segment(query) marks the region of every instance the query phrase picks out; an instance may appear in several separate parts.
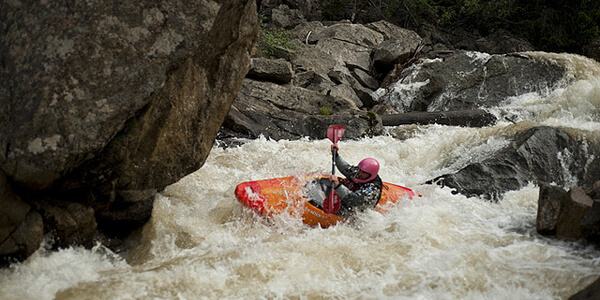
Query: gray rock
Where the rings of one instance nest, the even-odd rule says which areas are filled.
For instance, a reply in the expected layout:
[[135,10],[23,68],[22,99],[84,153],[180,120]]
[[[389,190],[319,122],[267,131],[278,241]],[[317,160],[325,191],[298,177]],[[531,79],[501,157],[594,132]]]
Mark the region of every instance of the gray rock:
[[373,77],[363,70],[359,68],[351,70],[352,74],[356,79],[358,82],[364,86],[373,90],[379,88],[379,82]]
[[225,140],[230,137],[238,137],[255,138],[261,135],[268,138],[277,139],[298,139],[303,137],[318,138],[324,138],[328,126],[334,124],[347,125],[346,138],[355,138],[383,132],[380,118],[357,109],[355,104],[349,99],[328,95],[324,95],[314,91],[294,86],[280,86],[273,83],[263,82],[246,79],[229,113],[221,131],[221,139]]
[[370,56],[372,48],[346,42],[346,41],[335,39],[325,39],[319,41],[316,46],[321,52],[326,53],[341,65],[345,66],[350,69],[359,68],[365,70],[369,70],[370,66]]
[[344,98],[355,104],[357,109],[363,106],[363,104],[351,86],[347,84],[340,84],[329,88],[329,89],[326,94],[327,94],[333,97]]
[[542,183],[540,186],[538,201],[538,207],[536,225],[537,232],[543,235],[555,235],[558,221],[563,203],[565,200],[567,193],[564,189],[558,186]]
[[296,50],[296,55],[291,62],[296,73],[311,71],[324,75],[325,75],[332,70],[345,68],[345,66],[339,61],[332,58],[331,55],[317,48],[312,45],[300,44]]
[[581,187],[573,187],[567,194],[565,199],[561,207],[561,212],[557,221],[556,232],[556,237],[567,239],[580,239],[584,237],[580,224],[585,215],[590,211],[594,202],[584,191]]
[[317,44],[323,41],[330,40],[337,40],[349,44],[361,46],[367,48],[373,48],[382,42],[384,39],[382,34],[366,27],[366,26],[359,24],[354,24],[347,22],[341,22],[330,26],[311,35],[308,41],[312,44]]
[[309,72],[304,72],[297,75],[294,80],[294,86],[300,87],[315,91],[320,93],[324,93],[331,87],[335,86],[335,83],[331,81],[328,77],[326,77],[319,73],[312,71],[307,71]]
[[291,64],[287,61],[282,59],[273,59],[257,58],[253,58],[251,62],[250,68],[248,72],[247,77],[252,78],[274,82],[283,84],[291,82],[294,75]]
[[399,39],[397,40],[411,41],[418,44],[423,41],[417,33],[413,31],[408,29],[402,28],[389,22],[384,20],[373,22],[366,25],[366,27],[382,34],[384,40]]
[[380,70],[389,70],[396,64],[405,64],[417,49],[419,44],[418,39],[410,39],[406,40],[400,39],[391,39],[383,42],[375,48],[373,56],[373,63],[375,67]]
[[[89,204],[75,209],[89,212],[90,207],[106,221],[121,216],[129,226],[117,226],[120,234],[125,234],[145,223],[149,218],[155,193],[202,166],[211,149],[216,135],[248,69],[251,51],[258,30],[255,1],[203,1],[191,3],[172,2],[96,1],[62,1],[21,2],[20,8],[3,1],[0,5],[0,56],[2,60],[0,96],[0,168],[23,201],[35,204],[36,209],[43,209],[36,201],[43,198]],[[74,229],[81,238],[94,229],[96,222],[86,217],[79,219],[72,214],[70,206],[55,210],[59,205],[45,207],[44,224],[52,231],[50,217],[61,217],[54,225],[68,236]],[[30,212],[15,232],[31,232],[29,241],[18,240],[13,233],[12,242],[6,240],[0,247],[5,249],[25,243],[36,244],[37,225],[28,229],[24,224],[37,224],[41,216]],[[97,219],[98,230],[102,231],[114,225]]]
[[281,5],[278,7],[273,9],[271,15],[271,19],[272,24],[278,27],[283,28],[291,28],[296,26],[301,23],[305,22],[302,12],[297,9],[291,9],[286,5]]
[[[469,196],[478,196],[482,195],[490,199],[499,200],[506,191],[517,190],[525,186],[530,182],[538,183],[545,182],[555,182],[560,186],[570,185],[574,178],[586,189],[594,183],[586,181],[586,168],[600,162],[589,162],[589,156],[599,156],[600,145],[595,145],[584,148],[579,147],[580,143],[576,137],[560,129],[549,127],[534,127],[519,132],[513,137],[509,137],[510,143],[504,148],[480,161],[475,161],[462,168],[456,173],[441,176],[433,180],[444,186],[455,188],[457,192]],[[555,158],[559,155],[563,155],[569,152],[570,160],[561,162]],[[568,170],[570,176],[566,175],[564,170]]]
[[565,75],[565,68],[550,60],[545,61],[537,58],[532,58],[526,54],[512,55],[489,55],[484,53],[457,51],[443,56],[439,59],[424,61],[412,67],[404,69],[399,76],[400,80],[388,87],[387,91],[380,101],[393,106],[399,111],[405,112],[414,111],[429,111],[460,110],[493,107],[497,105],[508,97],[534,92],[545,93],[549,90],[553,90],[558,85]]

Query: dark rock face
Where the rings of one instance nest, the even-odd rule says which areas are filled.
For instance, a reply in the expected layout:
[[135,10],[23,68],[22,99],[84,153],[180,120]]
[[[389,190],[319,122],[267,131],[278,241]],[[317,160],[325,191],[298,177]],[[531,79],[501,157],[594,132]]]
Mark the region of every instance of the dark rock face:
[[564,238],[579,239],[584,238],[581,227],[581,221],[591,209],[594,202],[580,187],[573,187],[566,195],[566,197],[561,206],[561,212],[558,218],[556,228],[556,236],[560,238]]
[[[334,124],[347,124],[346,138],[356,138],[367,135],[381,133],[383,129],[380,118],[373,114],[358,110],[352,101],[342,98],[323,95],[314,91],[298,87],[282,87],[277,84],[246,79],[243,84],[224,123],[220,138],[223,139],[229,136],[251,138],[256,138],[261,135],[267,138],[278,139],[296,139],[307,136],[314,138],[324,138],[328,126]],[[323,115],[322,110],[332,111],[332,115]]]
[[[371,57],[376,46],[387,40],[394,39],[393,47],[380,50],[386,52],[378,62],[383,68],[389,68],[397,63],[405,63],[409,53],[413,53],[420,42],[420,37],[415,33],[383,21],[365,25],[342,22],[327,27],[319,22],[300,22],[290,30],[294,38],[292,50],[295,54],[290,56],[284,55],[275,59],[253,58],[252,66],[232,107],[220,132],[219,139],[226,141],[231,137],[255,138],[261,135],[274,139],[323,138],[328,125],[338,124],[347,126],[345,138],[355,138],[382,133],[383,129],[381,118],[374,113],[365,111],[377,104],[373,91],[379,87],[379,81],[369,72],[374,68]],[[273,14],[281,8],[273,9]],[[284,13],[290,10],[280,10]]]
[[[76,241],[89,245],[96,228],[122,236],[146,222],[150,216],[155,192],[201,167],[209,153],[216,135],[248,69],[251,51],[257,34],[255,1],[193,2],[150,1],[92,2],[43,1],[31,2],[6,1],[0,4],[0,63],[0,88],[0,168],[6,176],[6,192],[0,201],[14,205],[20,199],[41,213],[46,231],[52,228],[66,244]],[[29,253],[33,243],[21,241],[18,245]],[[37,239],[35,226],[28,230]],[[15,251],[7,250],[0,255],[9,255]]]
[[[598,145],[587,148],[579,147],[580,143],[575,137],[560,129],[549,127],[535,127],[516,134],[508,146],[489,158],[482,161],[472,163],[455,173],[439,177],[434,180],[442,185],[454,188],[460,193],[469,196],[483,195],[491,199],[498,199],[504,192],[519,189],[527,185],[531,181],[538,183],[545,182],[555,182],[560,186],[572,184],[574,179],[585,188],[593,185],[593,181],[587,181],[588,169],[600,163],[597,159],[590,162],[588,157],[597,157]],[[565,169],[575,178],[564,177]]]
[[585,191],[579,187],[574,187],[567,191],[560,187],[544,183],[540,184],[540,189],[538,203],[538,212],[536,226],[538,233],[548,236],[552,236],[565,239],[584,239],[591,243],[600,244],[600,197],[596,194],[600,188],[600,181],[597,181],[594,185],[591,190]]
[[543,235],[556,235],[556,228],[561,211],[562,206],[567,192],[560,187],[543,183],[540,186],[538,202],[537,224],[536,226],[539,233]]
[[412,67],[404,69],[399,76],[400,80],[397,84],[409,86],[419,86],[413,91],[396,91],[393,86],[388,87],[388,92],[382,97],[381,103],[393,105],[399,112],[426,111],[462,110],[495,107],[508,97],[515,96],[530,92],[552,90],[564,76],[565,72],[564,68],[551,61],[536,60],[524,54],[500,55],[491,55],[484,53],[458,51],[442,55],[437,59],[423,62]]
[[583,290],[575,294],[568,298],[570,300],[593,300],[597,299],[600,294],[600,278],[594,282],[587,287]]
[[0,253],[6,255],[3,260],[6,262],[11,259],[24,259],[34,252],[42,241],[44,232],[43,227],[43,222],[40,213],[32,209],[33,208],[12,192],[6,178],[4,172],[0,171],[0,241],[2,241],[0,245]]

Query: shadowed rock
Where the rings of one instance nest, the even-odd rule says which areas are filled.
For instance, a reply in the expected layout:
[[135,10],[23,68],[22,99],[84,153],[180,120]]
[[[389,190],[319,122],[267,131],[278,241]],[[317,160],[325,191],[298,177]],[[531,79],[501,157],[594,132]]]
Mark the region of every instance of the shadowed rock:
[[[0,145],[0,168],[6,176],[8,188],[0,200],[4,209],[4,203],[16,203],[19,198],[41,213],[45,233],[53,232],[60,241],[56,246],[65,246],[72,242],[90,245],[96,228],[102,232],[117,236],[126,235],[149,220],[155,193],[201,167],[209,153],[216,135],[248,69],[251,50],[257,34],[256,2],[243,0],[218,2],[112,1],[49,1],[27,2],[7,1],[0,3],[0,56],[2,67],[0,71]],[[17,238],[14,233],[0,245],[0,256],[15,253],[6,243],[13,241],[28,255],[40,244],[35,225],[29,229],[29,237]],[[29,217],[18,217],[25,222]]]

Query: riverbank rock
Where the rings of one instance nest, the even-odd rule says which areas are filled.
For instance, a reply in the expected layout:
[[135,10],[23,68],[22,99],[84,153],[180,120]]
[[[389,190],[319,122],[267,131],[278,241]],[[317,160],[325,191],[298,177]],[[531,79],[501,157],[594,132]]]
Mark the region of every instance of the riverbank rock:
[[600,278],[581,291],[575,294],[568,298],[570,300],[593,300],[597,299],[600,294]]
[[54,233],[59,247],[77,242],[88,245],[95,231],[123,236],[145,223],[150,217],[155,193],[201,167],[209,153],[216,135],[248,69],[251,50],[258,32],[255,1],[203,1],[191,3],[170,2],[104,1],[81,2],[59,1],[30,2],[6,1],[0,4],[0,82],[0,150],[0,169],[6,176],[0,206],[16,213],[2,222],[0,232],[10,232],[0,240],[0,257],[31,253],[39,246],[39,223],[43,223],[44,233]]
[[350,99],[328,95],[324,95],[314,91],[294,86],[281,86],[274,83],[246,79],[243,84],[234,102],[221,130],[219,138],[224,141],[231,137],[256,139],[260,136],[271,139],[298,139],[303,137],[326,138],[325,134],[328,126],[334,124],[343,124],[348,126],[344,137],[353,138],[382,133],[383,129],[381,119],[375,114],[359,110]]
[[17,195],[13,193],[8,182],[5,174],[0,169],[0,252],[1,256],[0,261],[0,266],[7,264],[13,261],[23,260],[32,254],[39,246],[42,241],[44,233],[43,222],[39,212],[35,211],[29,204],[25,202]]
[[[381,66],[387,67],[405,62],[411,54],[415,53],[421,40],[417,34],[384,21],[364,25],[341,22],[327,26],[317,21],[303,22],[289,29],[293,39],[287,51],[275,51],[272,58],[255,57],[251,68],[219,134],[219,139],[225,141],[231,138],[255,138],[261,135],[273,139],[324,138],[324,132],[329,125],[338,124],[347,126],[346,138],[355,138],[382,133],[383,129],[380,116],[368,111],[378,103],[373,92],[381,86],[375,74],[372,56],[377,47],[386,41],[393,41],[393,47],[379,49],[381,58],[376,61]],[[274,8],[273,13],[282,8]],[[263,30],[271,30],[267,27]]]
[[[569,132],[557,128],[541,126],[518,131],[514,136],[507,136],[507,145],[493,154],[487,156],[478,161],[472,161],[455,173],[441,176],[433,180],[433,182],[456,189],[456,192],[469,196],[478,196],[482,195],[492,200],[499,200],[506,191],[517,190],[525,186],[529,183],[555,182],[558,186],[568,186],[576,182],[586,189],[591,187],[597,179],[593,177],[600,164],[600,145],[588,145],[588,147],[580,147],[580,141],[576,132]],[[593,139],[587,143],[595,143]]]
[[408,68],[402,69],[399,74],[394,74],[400,79],[376,92],[381,96],[379,102],[390,105],[400,112],[423,111],[431,112],[488,108],[494,107],[509,97],[534,92],[542,94],[557,87],[565,75],[565,68],[550,60],[537,59],[533,54],[514,54],[492,55],[480,52],[460,51],[452,51],[431,60],[423,60]]
[[553,236],[565,239],[583,239],[595,244],[600,245],[600,196],[597,194],[600,189],[600,181],[597,181],[590,190],[586,192],[580,187],[573,187],[568,191],[558,186],[544,183],[540,185],[538,204],[538,212],[536,226],[538,233],[547,236]]

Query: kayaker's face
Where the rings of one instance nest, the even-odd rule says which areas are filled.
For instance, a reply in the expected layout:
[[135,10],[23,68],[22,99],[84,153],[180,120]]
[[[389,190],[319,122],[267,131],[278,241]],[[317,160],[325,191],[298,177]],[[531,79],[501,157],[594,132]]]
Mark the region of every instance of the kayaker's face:
[[355,174],[355,178],[360,180],[364,180],[368,179],[371,175],[370,173],[365,172],[360,169],[359,169],[356,175]]

